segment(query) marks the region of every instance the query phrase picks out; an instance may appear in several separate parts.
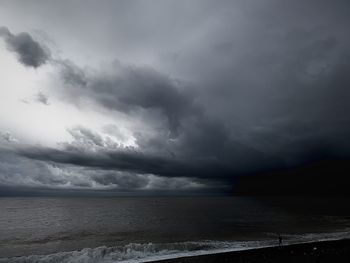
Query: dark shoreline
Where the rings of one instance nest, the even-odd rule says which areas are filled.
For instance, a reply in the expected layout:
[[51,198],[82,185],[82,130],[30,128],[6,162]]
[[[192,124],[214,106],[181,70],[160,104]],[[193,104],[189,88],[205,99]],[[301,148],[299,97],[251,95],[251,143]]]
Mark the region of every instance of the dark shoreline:
[[184,257],[171,259],[152,261],[152,263],[218,263],[222,262],[247,263],[271,262],[281,263],[296,262],[301,263],[305,262],[320,263],[332,263],[343,262],[350,263],[350,239],[345,239],[343,240],[314,242],[290,245],[286,245],[280,248],[278,247],[273,247],[253,249],[241,251],[227,252],[205,255]]

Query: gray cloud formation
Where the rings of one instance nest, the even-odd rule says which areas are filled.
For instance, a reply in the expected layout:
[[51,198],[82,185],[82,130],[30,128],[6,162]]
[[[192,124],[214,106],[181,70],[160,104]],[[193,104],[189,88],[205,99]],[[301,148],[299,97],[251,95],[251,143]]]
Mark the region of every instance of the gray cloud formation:
[[50,51],[38,42],[33,39],[32,36],[25,32],[20,33],[16,35],[12,34],[7,27],[0,27],[0,36],[5,40],[8,50],[12,51],[18,56],[18,60],[25,66],[37,68],[46,63],[50,58]]
[[169,178],[161,177],[150,174],[140,174],[109,170],[91,169],[82,167],[45,162],[21,157],[13,153],[1,151],[0,154],[1,161],[0,168],[0,186],[17,187],[31,189],[39,188],[44,189],[78,189],[82,190],[86,189],[93,190],[143,191],[172,190],[178,190],[191,191],[204,189],[208,187],[205,182],[201,182],[191,178]]
[[141,109],[153,111],[158,111],[166,118],[171,135],[176,137],[182,119],[197,115],[201,113],[202,109],[195,103],[193,91],[183,83],[158,72],[154,69],[148,66],[142,66],[124,65],[117,61],[111,64],[108,68],[104,68],[100,70],[88,71],[78,67],[72,61],[66,60],[61,61],[57,61],[65,87],[66,96],[71,100],[79,100],[87,98],[91,99],[108,109],[128,113],[136,112]]
[[[193,21],[184,16],[184,28],[180,35],[185,38],[192,33],[203,32],[203,37],[194,42],[194,46],[178,47],[176,61],[164,62],[166,69],[193,80],[194,84],[178,82],[155,70],[142,66],[128,66],[121,63],[114,63],[110,67],[92,71],[80,68],[71,63],[62,74],[63,81],[68,85],[66,91],[70,98],[78,98],[77,94],[88,97],[108,109],[121,111],[129,113],[141,108],[149,112],[146,119],[159,118],[154,109],[160,110],[167,117],[169,133],[176,143],[171,142],[163,131],[151,138],[138,137],[137,142],[143,147],[187,157],[207,154],[222,161],[223,156],[235,156],[234,149],[239,145],[246,149],[253,149],[268,156],[275,156],[289,163],[305,162],[328,155],[338,156],[344,154],[350,143],[347,134],[350,121],[346,113],[350,110],[347,102],[350,96],[347,87],[350,82],[346,73],[349,68],[350,40],[346,33],[349,20],[344,12],[349,7],[345,1],[337,1],[331,5],[325,2],[313,1],[306,3],[281,3],[269,0],[259,4],[248,1],[232,3],[224,1],[219,4],[206,0],[199,11],[190,4],[190,13],[200,20],[204,14],[216,19],[201,28],[194,27]],[[171,16],[165,23],[157,25],[157,34],[152,34],[142,16],[139,20],[146,34],[173,47],[165,40],[173,38],[166,29],[174,25],[176,19]],[[136,42],[142,42],[142,37],[130,36]],[[125,30],[137,30],[134,25],[128,25]],[[168,5],[163,3],[161,11],[167,12]],[[139,10],[137,5],[130,7],[136,14]],[[174,8],[183,7],[181,3]],[[136,46],[135,51],[143,48]],[[149,15],[158,13],[154,10]],[[160,45],[159,49],[168,48]]]
[[48,96],[41,92],[40,92],[36,94],[35,99],[36,101],[45,105],[49,105],[50,103],[49,104],[49,100]]
[[0,132],[0,142],[2,142],[2,141],[6,143],[15,143],[19,141],[17,139],[13,137],[11,133],[7,131],[8,132]]
[[[83,127],[76,127],[69,131],[74,139],[71,143],[62,143],[60,149],[51,148],[40,146],[26,146],[20,145],[12,148],[11,152],[19,156],[42,161],[47,162],[106,170],[114,170],[134,173],[135,174],[152,174],[158,176],[173,178],[179,178],[183,177],[203,179],[215,181],[230,181],[235,175],[244,173],[253,172],[259,169],[266,169],[276,164],[276,160],[272,158],[238,143],[233,142],[219,134],[216,140],[213,140],[215,134],[211,134],[216,124],[211,127],[206,123],[201,132],[196,132],[178,140],[171,145],[162,145],[160,148],[158,144],[164,144],[163,138],[159,138],[159,143],[153,140],[145,142],[146,147],[139,143],[141,147],[137,148],[131,147],[123,147],[112,141],[108,136],[104,137],[94,132]],[[164,151],[164,147],[168,147],[170,151]],[[154,144],[158,147],[154,148]]]
[[[142,175],[151,174],[168,178],[184,177],[231,181],[236,175],[282,168],[324,158],[350,158],[350,106],[349,101],[350,39],[347,33],[350,20],[348,13],[350,6],[348,1],[310,1],[306,2],[267,0],[261,1],[205,1],[160,1],[153,5],[138,3],[84,4],[84,16],[73,13],[70,4],[55,3],[34,7],[55,17],[54,11],[57,5],[70,14],[69,21],[80,25],[82,43],[98,55],[106,51],[109,56],[116,54],[150,54],[156,62],[152,66],[134,65],[118,61],[99,67],[85,68],[76,64],[73,59],[53,61],[57,67],[60,83],[54,83],[57,91],[67,101],[78,104],[88,99],[96,103],[112,116],[116,110],[134,118],[142,119],[145,128],[152,127],[152,134],[146,133],[142,129],[133,131],[137,148],[125,148],[95,132],[80,126],[69,130],[74,142],[61,144],[59,149],[36,146],[17,147],[14,151],[17,155],[35,160],[108,171],[113,170]],[[70,26],[65,40],[75,37],[79,32]],[[96,14],[111,14],[102,23]],[[101,181],[112,180],[109,175],[103,175]]]

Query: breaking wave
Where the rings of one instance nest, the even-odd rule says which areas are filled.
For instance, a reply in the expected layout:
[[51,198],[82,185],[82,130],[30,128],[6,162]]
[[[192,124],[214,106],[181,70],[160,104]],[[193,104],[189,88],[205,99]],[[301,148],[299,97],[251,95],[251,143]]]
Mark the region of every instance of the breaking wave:
[[[60,262],[65,263],[112,263],[116,262],[133,263],[145,262],[150,261],[188,256],[192,256],[250,249],[276,246],[276,240],[271,238],[270,240],[237,242],[238,241],[211,241],[189,242],[165,243],[149,243],[143,244],[133,243],[123,246],[117,246],[109,247],[103,246],[95,248],[86,248],[76,251],[60,252],[47,255],[36,255],[8,258],[0,258],[0,263],[56,263]],[[315,233],[303,235],[284,235],[284,244],[290,244],[305,243],[315,241],[340,240],[341,239],[350,238],[350,230],[346,231],[333,233]]]

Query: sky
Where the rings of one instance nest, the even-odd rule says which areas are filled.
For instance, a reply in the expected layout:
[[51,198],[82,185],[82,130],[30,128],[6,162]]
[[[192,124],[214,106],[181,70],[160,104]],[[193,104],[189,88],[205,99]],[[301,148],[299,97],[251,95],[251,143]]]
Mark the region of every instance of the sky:
[[350,36],[348,32],[350,21],[350,3],[346,0],[318,0],[298,1],[276,0],[237,0],[233,1],[183,0],[84,1],[0,0],[0,189],[7,192],[23,190],[29,191],[50,190],[61,191],[158,192],[192,192],[231,191],[237,177],[290,168],[324,159],[346,159],[350,157],[350,70]]

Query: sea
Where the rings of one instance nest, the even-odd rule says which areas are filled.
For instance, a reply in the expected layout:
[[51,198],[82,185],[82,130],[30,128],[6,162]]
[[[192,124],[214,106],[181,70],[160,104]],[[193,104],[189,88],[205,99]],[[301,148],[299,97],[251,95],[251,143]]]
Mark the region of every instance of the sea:
[[283,244],[290,244],[326,240],[334,240],[350,238],[350,198],[332,197],[249,197],[216,196],[161,197],[138,197],[0,197],[0,262],[38,262],[81,262],[109,262],[145,262],[155,260],[265,247],[278,246],[278,235],[282,236]]

